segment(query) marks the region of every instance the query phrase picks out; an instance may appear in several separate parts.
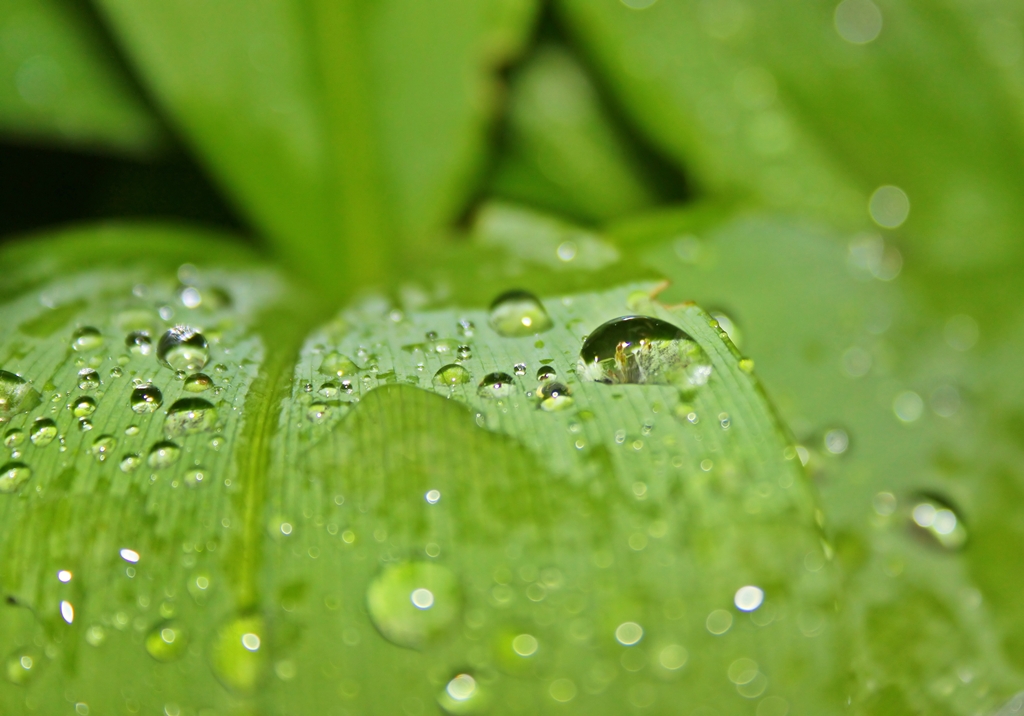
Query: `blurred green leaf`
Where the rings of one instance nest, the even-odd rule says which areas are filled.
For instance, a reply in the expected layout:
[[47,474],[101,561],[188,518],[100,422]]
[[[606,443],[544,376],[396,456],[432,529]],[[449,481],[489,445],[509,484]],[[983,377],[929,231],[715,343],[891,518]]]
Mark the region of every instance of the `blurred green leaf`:
[[511,82],[504,151],[501,155],[490,188],[496,196],[519,201],[592,222],[599,222],[639,211],[656,203],[660,193],[627,138],[610,118],[591,80],[575,58],[565,49],[553,44],[545,44],[538,48],[525,64],[517,70]]
[[[813,3],[724,1],[658,2],[637,11],[616,0],[561,0],[557,6],[572,32],[599,66],[634,122],[691,174],[697,187],[713,195],[741,194],[768,206],[817,217],[843,227],[867,224],[869,199],[880,186],[896,185],[909,196],[910,214],[900,232],[928,264],[950,268],[963,265],[992,266],[1019,254],[1017,237],[1024,226],[1022,155],[1019,9],[979,3],[889,2],[819,0]],[[876,205],[875,216],[884,227],[899,224],[904,213]],[[1007,65],[1002,75],[992,67],[993,58]]]
[[[856,713],[989,713],[1024,684],[1019,647],[1022,634],[1019,588],[1012,567],[1024,543],[1015,511],[1022,484],[1019,437],[1013,429],[1022,381],[1013,346],[1020,345],[1019,312],[983,313],[1006,301],[946,281],[941,295],[920,274],[902,275],[900,252],[877,237],[837,232],[820,224],[753,214],[713,223],[680,211],[653,222],[622,224],[612,234],[668,240],[643,252],[644,260],[674,280],[666,299],[696,299],[742,338],[742,350],[757,357],[757,368],[799,441],[802,458],[817,482],[844,577],[843,598],[855,680],[849,691]],[[929,507],[952,506],[957,528],[927,529]],[[991,275],[986,284],[1007,287],[1006,281]]]
[[270,0],[255,5],[245,2],[99,0],[109,20],[149,86],[238,203],[300,272],[318,280],[322,290],[343,295],[355,286],[380,283],[408,253],[429,242],[436,231],[460,213],[482,163],[488,124],[494,115],[497,97],[491,73],[518,52],[535,12],[533,0],[449,0],[437,7],[401,0],[378,3]]
[[6,0],[0,6],[0,131],[20,138],[108,150],[135,155],[151,153],[163,140],[161,129],[118,62],[87,10],[80,4],[57,0]]
[[[470,307],[415,311],[370,298],[301,338],[318,314],[315,302],[220,237],[153,227],[109,227],[6,247],[0,256],[11,270],[0,284],[0,407],[9,462],[0,467],[1,635],[6,649],[0,704],[52,713],[75,703],[77,711],[327,711],[341,704],[358,712],[477,708],[489,701],[540,713],[558,709],[617,714],[634,707],[749,710],[754,699],[775,711],[832,712],[841,706],[845,639],[835,619],[835,576],[809,485],[757,381],[709,316],[692,304],[669,309],[651,298],[651,283],[551,298],[530,308],[535,333],[524,335],[517,315]],[[576,371],[583,337],[608,320],[631,312],[652,316],[687,331],[701,379],[687,385],[609,385],[582,381]]]

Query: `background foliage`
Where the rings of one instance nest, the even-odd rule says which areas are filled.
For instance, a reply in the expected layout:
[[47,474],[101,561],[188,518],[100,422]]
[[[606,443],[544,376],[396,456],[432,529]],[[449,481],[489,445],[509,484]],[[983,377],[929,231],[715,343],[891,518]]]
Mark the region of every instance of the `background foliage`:
[[[0,368],[30,380],[39,404],[3,408],[4,469],[30,463],[31,483],[0,498],[0,584],[7,599],[0,622],[5,674],[0,701],[10,713],[427,713],[431,710],[734,713],[996,714],[1024,684],[1024,614],[1017,568],[1024,554],[1021,263],[1024,114],[1024,9],[1004,0],[764,0],[446,0],[442,2],[329,0],[0,0],[0,232]],[[687,329],[713,359],[714,380],[693,396],[664,386],[601,387],[574,376],[581,340],[604,320],[628,313],[659,315]],[[121,348],[129,330],[163,331],[178,320],[201,325],[210,339],[217,428],[174,435],[166,414],[188,391],[155,357]],[[443,565],[434,590],[456,624],[412,625],[426,632],[396,647],[366,588],[393,563]],[[510,287],[540,295],[556,327],[537,336],[510,338],[489,326],[487,306]],[[185,450],[180,466],[126,471],[118,464],[170,436]],[[575,401],[566,412],[537,409],[535,371],[551,364]],[[498,406],[475,391],[483,375],[511,371],[521,393]],[[135,379],[162,387],[163,406],[145,420],[130,407]],[[458,357],[474,376],[467,386],[434,384],[433,373]],[[732,602],[742,584],[765,587],[765,607],[743,615]],[[922,504],[957,515],[956,534],[926,527]],[[49,415],[62,435],[49,449],[24,436]],[[520,631],[538,638],[537,659],[512,657],[508,645]],[[464,671],[477,677],[475,697],[452,701],[451,678]],[[79,351],[68,346],[83,326],[98,328],[106,343]],[[613,636],[628,621],[646,630],[635,647]],[[720,637],[709,619],[722,610],[736,625]],[[151,641],[178,628],[181,653]],[[239,649],[241,634],[262,634],[262,649]],[[76,414],[81,396],[97,398],[94,415]],[[740,355],[754,359],[757,380],[739,366]],[[96,437],[117,437],[108,460]],[[196,489],[196,469],[217,478]],[[91,369],[103,385],[80,387]],[[354,381],[350,394],[323,386]]]

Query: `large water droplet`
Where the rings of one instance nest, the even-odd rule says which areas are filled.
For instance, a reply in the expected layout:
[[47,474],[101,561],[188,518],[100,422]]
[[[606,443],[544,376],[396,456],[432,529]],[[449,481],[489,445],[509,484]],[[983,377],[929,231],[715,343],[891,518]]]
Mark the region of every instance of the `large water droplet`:
[[176,371],[189,371],[202,369],[209,360],[209,351],[208,344],[204,336],[195,329],[184,325],[180,325],[166,331],[157,345],[157,358],[163,365]]
[[7,431],[4,436],[3,443],[5,447],[12,448],[16,448],[24,443],[25,435],[23,431],[15,428]]
[[13,373],[0,369],[0,417],[14,415],[32,410],[40,404],[41,396],[27,381]]
[[153,445],[147,457],[147,462],[151,468],[157,470],[162,469],[174,464],[180,457],[181,449],[178,445],[170,441],[162,441]]
[[96,401],[89,397],[79,397],[72,403],[72,412],[75,417],[83,418],[93,414],[97,407]]
[[434,384],[439,387],[453,388],[459,385],[465,384],[471,381],[471,373],[464,367],[457,364],[447,364],[437,371],[433,378]]
[[358,372],[359,368],[351,359],[337,352],[331,352],[325,356],[319,368],[319,372],[326,375],[340,377],[353,375]]
[[78,385],[81,390],[92,390],[100,387],[101,382],[99,374],[94,370],[86,368],[81,370],[79,373],[79,381]]
[[939,546],[947,550],[955,550],[960,548],[966,543],[968,536],[966,526],[952,505],[938,495],[922,494],[912,501],[911,516],[911,525],[932,540]]
[[269,660],[266,641],[266,626],[263,618],[259,615],[251,614],[235,618],[219,629],[213,641],[210,655],[212,668],[215,675],[226,687],[239,692],[250,692],[254,690],[265,674]]
[[688,334],[668,322],[645,316],[626,316],[606,322],[593,331],[583,345],[577,367],[580,377],[585,380],[611,384],[661,384],[694,387],[705,384],[710,376],[712,367],[707,355]]
[[543,365],[536,371],[536,377],[537,381],[545,381],[554,379],[556,376],[556,371],[552,366]]
[[143,356],[148,355],[152,352],[152,341],[148,331],[134,331],[126,337],[125,343],[130,353]]
[[122,472],[127,473],[132,472],[140,466],[142,462],[142,458],[137,454],[132,453],[124,455],[119,465]]
[[32,443],[38,447],[44,447],[52,442],[59,432],[54,421],[48,418],[38,418],[32,425],[30,432],[30,439]]
[[72,348],[76,351],[82,352],[94,350],[102,346],[104,341],[103,337],[99,330],[93,327],[86,326],[75,331],[72,336],[71,344]]
[[539,300],[531,293],[519,290],[513,290],[500,295],[491,305],[488,319],[491,326],[498,334],[507,337],[518,337],[534,335],[551,329],[553,324],[546,310]]
[[24,464],[19,462],[13,462],[0,467],[0,493],[9,494],[17,491],[25,482],[31,478],[32,472],[31,468]]
[[186,379],[183,387],[186,392],[197,393],[204,392],[213,387],[213,380],[207,375],[203,373],[197,373],[190,376]]
[[455,621],[461,608],[461,595],[456,578],[449,570],[437,564],[422,562],[408,562],[387,567],[371,581],[367,593],[367,606],[372,621],[382,635],[394,644],[405,647],[419,649],[441,633]]
[[130,404],[131,408],[135,413],[140,414],[152,413],[159,409],[162,405],[163,398],[162,393],[157,387],[150,385],[144,385],[134,389],[130,398]]
[[170,437],[177,437],[210,431],[215,427],[217,416],[217,411],[211,403],[201,398],[182,398],[175,402],[168,411],[164,424],[164,431]]
[[145,640],[145,647],[148,653],[156,660],[164,663],[176,660],[184,654],[188,645],[187,634],[181,625],[174,621],[166,621],[159,624],[148,633]]
[[510,397],[515,387],[514,382],[514,378],[509,374],[501,372],[495,372],[485,376],[478,388],[478,394],[482,397],[490,399],[505,399]]

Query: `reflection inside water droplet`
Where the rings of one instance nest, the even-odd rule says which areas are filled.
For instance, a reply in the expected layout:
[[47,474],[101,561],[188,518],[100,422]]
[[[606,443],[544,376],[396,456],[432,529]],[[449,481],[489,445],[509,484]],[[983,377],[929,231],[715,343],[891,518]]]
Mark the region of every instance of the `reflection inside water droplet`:
[[491,326],[498,334],[507,337],[522,337],[544,332],[552,328],[553,324],[546,310],[538,299],[531,293],[519,290],[513,290],[500,295],[491,305],[488,319]]
[[695,387],[705,384],[711,375],[712,367],[707,355],[691,337],[679,328],[659,319],[643,316],[626,316],[609,321],[595,329],[583,344],[577,368],[580,377],[585,380],[611,384],[662,384]]
[[215,427],[217,418],[217,411],[211,403],[201,398],[183,398],[173,404],[167,414],[164,424],[164,431],[168,437],[177,437],[210,431]]
[[144,385],[134,389],[130,397],[130,406],[133,412],[140,414],[152,413],[159,409],[162,405],[163,398],[162,393],[157,387],[150,385]]
[[57,427],[53,420],[46,418],[38,418],[32,425],[30,432],[30,439],[32,443],[38,447],[44,447],[50,444],[57,435],[58,432]]

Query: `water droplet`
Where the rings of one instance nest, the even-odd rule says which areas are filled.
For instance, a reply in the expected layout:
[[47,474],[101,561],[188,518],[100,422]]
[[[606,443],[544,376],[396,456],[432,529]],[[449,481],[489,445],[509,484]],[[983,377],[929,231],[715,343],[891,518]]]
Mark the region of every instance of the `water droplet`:
[[556,371],[552,366],[543,365],[537,370],[536,377],[537,381],[545,381],[554,379],[556,376]]
[[912,501],[911,516],[911,525],[930,538],[939,546],[947,550],[955,550],[960,548],[966,543],[968,536],[966,527],[957,512],[951,504],[937,495],[923,494]]
[[215,426],[217,418],[217,411],[211,403],[201,398],[182,398],[175,402],[168,411],[164,423],[165,434],[170,437],[178,437],[206,432],[212,430]]
[[466,673],[460,673],[450,680],[436,700],[444,711],[454,716],[464,714],[476,713],[485,707],[487,700],[484,692],[476,680],[470,675]]
[[78,385],[81,390],[92,390],[100,387],[101,382],[99,374],[94,370],[86,368],[81,370],[79,373],[79,381]]
[[112,379],[116,379],[123,376],[123,371],[121,367],[115,366],[110,369],[109,374]]
[[827,451],[834,455],[840,455],[846,452],[849,447],[849,437],[845,430],[835,428],[828,431],[824,437],[824,445]]
[[556,381],[551,381],[541,385],[537,390],[536,394],[540,400],[539,407],[544,410],[550,412],[556,412],[571,407],[574,401],[570,394],[570,390],[566,385]]
[[485,398],[492,399],[504,399],[510,397],[515,387],[514,379],[511,375],[501,372],[495,372],[485,376],[478,388],[478,395]]
[[125,341],[126,346],[131,354],[137,355],[146,356],[152,352],[152,341],[148,331],[135,331],[128,334]]
[[251,614],[235,618],[219,629],[213,641],[211,652],[211,664],[214,674],[227,688],[240,692],[251,692],[260,684],[269,663],[269,658],[266,646],[266,626],[263,618],[259,615]]
[[25,435],[23,431],[19,429],[9,429],[4,437],[3,443],[5,447],[11,448],[15,448],[24,443]]
[[93,414],[97,407],[96,401],[89,397],[80,397],[72,404],[72,412],[75,417],[83,418]]
[[56,437],[58,432],[56,424],[53,420],[46,418],[38,418],[32,425],[30,432],[30,439],[32,443],[38,447],[44,447],[52,442]]
[[145,647],[148,653],[157,661],[166,663],[179,659],[186,651],[188,643],[187,635],[183,627],[175,621],[165,621],[154,627],[147,635],[145,639]]
[[525,375],[527,367],[525,363],[516,363],[513,367],[515,376],[521,376]]
[[465,384],[471,382],[471,375],[469,371],[461,365],[455,364],[449,364],[444,366],[436,372],[433,379],[434,384],[439,387],[453,388],[456,386]]
[[183,325],[179,325],[165,332],[158,344],[156,354],[158,359],[164,366],[176,371],[189,371],[202,369],[209,359],[209,351],[208,344],[204,336],[196,329]]
[[117,439],[111,435],[101,435],[95,439],[91,448],[91,453],[98,461],[103,462],[109,457],[117,445]]
[[[450,571],[437,564],[422,562],[408,562],[387,567],[372,580],[367,592],[367,605],[372,621],[382,636],[397,645],[409,648],[421,648],[451,625],[457,617],[461,606],[460,590],[456,579]],[[414,594],[424,595],[419,590],[429,592],[432,598],[428,607],[421,607],[413,599]]]
[[143,385],[134,389],[130,398],[130,406],[134,413],[141,414],[152,413],[159,409],[162,405],[163,398],[162,393],[158,388],[152,385]]
[[75,351],[82,352],[94,350],[102,346],[104,342],[103,336],[98,329],[92,327],[86,326],[75,331],[72,336],[71,346]]
[[4,666],[4,675],[10,683],[21,686],[26,685],[38,674],[43,663],[43,654],[34,648],[22,648],[16,650],[7,657]]
[[742,358],[738,363],[738,368],[745,373],[750,374],[754,371],[755,364],[753,360],[748,358]]
[[326,420],[330,412],[330,406],[323,403],[313,403],[308,407],[306,415],[307,419],[316,424],[321,424]]
[[132,472],[140,466],[142,462],[141,457],[137,454],[131,453],[125,455],[122,459],[119,466],[123,473],[128,473]]
[[335,383],[331,382],[324,382],[321,386],[318,392],[322,396],[329,399],[337,397],[340,392],[339,386]]
[[202,468],[197,468],[187,471],[183,477],[184,484],[188,487],[193,488],[201,486],[205,482],[209,482],[207,471]]
[[546,310],[539,300],[531,293],[519,290],[513,290],[500,295],[492,304],[489,311],[489,325],[500,335],[506,337],[516,337],[529,336],[551,330],[553,324]]
[[578,374],[585,380],[613,384],[664,384],[694,387],[704,385],[710,377],[712,366],[706,354],[690,336],[676,326],[659,319],[643,316],[626,316],[606,322],[592,332],[583,345],[577,367]]
[[644,633],[643,628],[638,624],[634,622],[624,622],[617,627],[615,631],[615,639],[621,644],[625,646],[633,646],[640,642]]
[[156,470],[162,469],[168,467],[173,464],[180,458],[181,452],[181,448],[176,444],[170,441],[162,441],[153,445],[147,457],[147,462],[150,467]]
[[204,392],[213,387],[213,380],[207,375],[203,373],[195,373],[186,379],[183,387],[186,392],[197,393]]
[[331,352],[325,356],[318,371],[323,374],[340,377],[353,375],[359,371],[358,367],[352,360],[337,352]]
[[738,610],[749,612],[757,610],[763,602],[764,598],[764,594],[763,590],[756,586],[747,585],[740,588],[736,593],[734,597],[734,603]]
[[25,464],[18,462],[13,462],[0,467],[0,493],[9,494],[17,491],[32,475],[32,470]]
[[460,360],[469,360],[472,356],[472,351],[470,345],[459,345],[457,349],[457,355]]
[[32,410],[40,404],[41,396],[27,381],[15,374],[0,369],[0,417],[11,416]]

